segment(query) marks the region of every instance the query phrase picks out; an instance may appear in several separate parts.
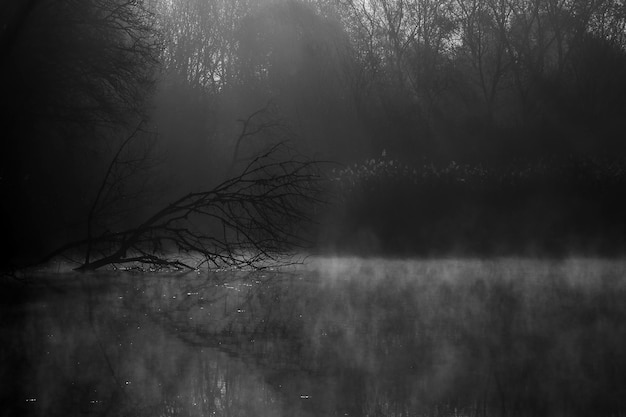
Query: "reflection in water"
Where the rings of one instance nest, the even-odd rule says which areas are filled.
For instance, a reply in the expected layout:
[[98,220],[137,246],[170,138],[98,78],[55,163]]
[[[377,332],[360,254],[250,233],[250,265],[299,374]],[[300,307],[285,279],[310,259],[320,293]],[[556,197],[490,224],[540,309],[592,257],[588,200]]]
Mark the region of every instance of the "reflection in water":
[[5,343],[0,349],[3,367],[0,382],[9,388],[0,393],[2,415],[255,416],[490,416],[623,415],[626,409],[626,282],[622,263],[599,261],[403,261],[320,259],[303,269],[286,272],[226,272],[178,275],[95,275],[62,277],[64,293],[32,288],[26,303],[6,303],[1,323]]

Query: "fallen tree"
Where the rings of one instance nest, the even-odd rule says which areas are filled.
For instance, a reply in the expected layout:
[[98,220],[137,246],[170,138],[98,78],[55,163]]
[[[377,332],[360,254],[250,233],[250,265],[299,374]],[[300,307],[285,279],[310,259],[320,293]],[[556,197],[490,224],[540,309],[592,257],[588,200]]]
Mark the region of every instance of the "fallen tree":
[[319,163],[295,155],[285,143],[279,143],[252,159],[239,174],[206,191],[190,193],[168,204],[135,227],[115,232],[110,231],[65,245],[44,258],[43,263],[65,254],[86,254],[76,269],[85,271],[110,266],[127,266],[156,268],[197,269],[204,265],[212,268],[235,267],[261,267],[289,262],[290,256],[310,243],[307,230],[313,224],[312,209],[323,202]]

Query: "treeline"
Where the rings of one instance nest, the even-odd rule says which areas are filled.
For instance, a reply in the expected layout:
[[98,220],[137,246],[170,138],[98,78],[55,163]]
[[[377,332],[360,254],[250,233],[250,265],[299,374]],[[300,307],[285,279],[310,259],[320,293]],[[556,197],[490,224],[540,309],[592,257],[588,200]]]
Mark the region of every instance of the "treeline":
[[203,191],[240,171],[252,156],[283,140],[310,158],[352,163],[384,153],[407,164],[423,159],[443,163],[457,161],[506,166],[511,159],[563,154],[622,154],[626,149],[621,138],[626,122],[626,8],[621,0],[87,0],[11,0],[0,4],[0,102],[2,106],[3,138],[0,150],[0,185],[3,256],[10,258],[84,236],[115,232],[181,192]]
[[[259,133],[239,143],[241,153],[286,134],[311,155],[358,165],[353,173],[342,172],[338,194],[345,199],[323,220],[327,223],[321,239],[327,249],[374,253],[501,255],[520,254],[618,254],[624,250],[621,188],[626,183],[616,160],[626,152],[621,133],[626,126],[626,10],[620,1],[558,0],[486,0],[204,1],[167,3],[161,11],[165,39],[164,81],[159,100],[169,117],[179,114],[176,132],[186,129],[185,140],[206,144],[205,152],[189,151],[172,141],[183,162],[211,153],[213,170],[230,157],[243,122],[233,122],[271,102],[273,106],[254,123]],[[361,162],[383,154],[387,164],[395,160],[394,175]],[[187,122],[189,114],[202,115],[195,131]],[[399,163],[412,173],[398,172]]]
[[[201,113],[203,122],[195,134],[210,140],[214,149],[228,148],[227,138],[239,127],[232,121],[272,100],[280,110],[280,115],[310,150],[342,160],[356,160],[378,154],[383,150],[406,160],[427,156],[440,159],[493,160],[551,154],[621,153],[624,149],[619,132],[623,131],[626,106],[626,10],[619,0],[351,0],[337,1],[191,0],[161,3],[159,13],[166,42],[163,57],[167,80],[162,100],[185,115]],[[182,117],[178,127],[192,129]]]
[[594,256],[623,256],[626,251],[626,221],[623,214],[626,209],[626,199],[623,194],[626,184],[626,161],[593,157],[553,157],[522,161],[495,168],[482,165],[452,162],[446,164],[420,163],[409,165],[384,157],[334,170],[332,179],[338,203],[325,217],[324,222],[327,226],[320,237],[321,248],[327,251],[366,255],[379,254],[410,256],[537,256],[541,257]]

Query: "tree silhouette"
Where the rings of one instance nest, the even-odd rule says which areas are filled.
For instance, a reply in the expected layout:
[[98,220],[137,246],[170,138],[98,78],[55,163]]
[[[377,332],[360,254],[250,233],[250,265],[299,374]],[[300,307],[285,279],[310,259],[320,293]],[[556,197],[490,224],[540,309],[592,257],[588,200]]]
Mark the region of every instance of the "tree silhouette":
[[[324,202],[323,191],[323,178],[319,171],[319,163],[298,156],[284,143],[279,143],[254,157],[239,174],[206,191],[189,193],[168,204],[133,227],[117,232],[107,230],[98,236],[90,234],[86,239],[66,244],[39,261],[43,263],[64,254],[71,256],[85,250],[84,260],[77,269],[82,270],[93,270],[109,265],[118,266],[123,265],[196,269],[204,265],[212,267],[258,267],[275,266],[290,262],[292,251],[305,248],[311,242],[307,237],[314,220],[313,209]],[[106,173],[101,190],[105,189],[111,170]],[[97,207],[102,193],[99,192],[93,207]],[[131,137],[121,145],[126,146]],[[115,159],[109,167],[115,166]]]
[[69,222],[80,212],[92,185],[89,180],[107,156],[107,149],[114,139],[135,128],[137,120],[144,119],[160,51],[160,42],[148,4],[142,0],[33,0],[28,2],[11,1],[3,2],[0,20],[0,76],[3,82],[0,88],[3,128],[3,139],[0,146],[0,195],[5,203],[0,214],[3,235],[7,237],[1,256],[23,255],[25,251],[44,251],[52,235],[57,234],[52,225]]

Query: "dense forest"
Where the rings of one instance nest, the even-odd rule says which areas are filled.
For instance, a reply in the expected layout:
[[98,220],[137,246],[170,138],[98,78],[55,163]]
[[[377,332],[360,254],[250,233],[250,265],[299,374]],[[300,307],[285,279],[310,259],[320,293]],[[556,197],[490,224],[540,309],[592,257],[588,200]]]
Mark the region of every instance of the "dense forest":
[[[4,2],[0,7],[0,64],[3,129],[0,182],[3,265],[35,260],[70,241],[117,236],[115,230],[131,227],[181,196],[214,189],[230,178],[245,180],[252,160],[281,144],[288,144],[291,174],[317,160],[315,177],[325,178],[328,198],[302,194],[304,182],[296,182],[305,204],[325,201],[311,213],[294,215],[318,224],[313,241],[321,250],[426,254],[564,254],[570,251],[617,253],[626,247],[624,213],[626,102],[626,3],[622,0],[33,0]],[[256,216],[276,225],[276,206],[292,214],[300,203],[272,200]],[[229,211],[236,232],[248,232],[249,225]],[[270,229],[270,247],[284,238]],[[133,246],[140,238],[124,236],[124,245]]]

